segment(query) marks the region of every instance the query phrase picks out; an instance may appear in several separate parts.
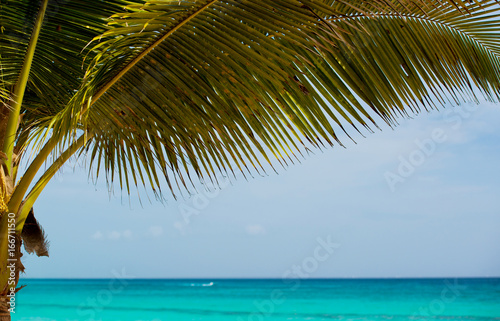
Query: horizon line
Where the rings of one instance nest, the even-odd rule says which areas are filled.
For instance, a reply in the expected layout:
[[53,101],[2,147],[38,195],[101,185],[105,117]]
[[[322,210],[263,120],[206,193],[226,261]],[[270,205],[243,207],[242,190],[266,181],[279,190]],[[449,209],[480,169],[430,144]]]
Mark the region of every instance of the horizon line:
[[[170,277],[172,278],[164,277],[137,277],[119,278],[126,280],[201,280],[218,280],[222,281],[229,280],[299,280],[303,281],[312,280],[407,280],[430,279],[500,279],[500,275],[498,276],[443,276],[421,277],[321,277],[313,278],[315,277],[303,278],[289,278],[267,277],[231,277],[227,278],[221,277]],[[107,280],[114,279],[116,278],[104,277],[32,277],[24,278],[20,277],[20,281],[23,280]]]

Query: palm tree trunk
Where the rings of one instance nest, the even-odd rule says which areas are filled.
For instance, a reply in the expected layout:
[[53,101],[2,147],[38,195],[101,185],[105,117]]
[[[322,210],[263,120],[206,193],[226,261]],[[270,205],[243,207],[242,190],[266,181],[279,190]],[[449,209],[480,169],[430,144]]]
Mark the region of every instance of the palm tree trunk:
[[3,295],[0,298],[0,321],[11,321],[11,317],[9,309],[10,307],[9,303],[9,299],[7,296]]

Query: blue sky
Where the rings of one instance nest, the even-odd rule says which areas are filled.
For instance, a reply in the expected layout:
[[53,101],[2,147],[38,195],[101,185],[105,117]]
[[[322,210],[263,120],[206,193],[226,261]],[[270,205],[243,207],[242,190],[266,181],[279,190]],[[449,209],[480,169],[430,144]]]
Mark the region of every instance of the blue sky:
[[[382,131],[355,137],[357,144],[344,140],[346,148],[336,147],[314,152],[300,163],[264,177],[258,176],[247,181],[240,176],[217,192],[209,193],[200,188],[200,193],[177,201],[167,197],[167,204],[149,203],[144,196],[142,207],[136,197],[121,196],[117,190],[110,196],[103,178],[95,185],[88,180],[86,170],[71,163],[52,181],[35,206],[35,214],[44,227],[51,242],[50,259],[25,255],[26,277],[112,277],[117,270],[131,277],[154,278],[204,278],[271,277],[278,278],[297,267],[307,270],[306,277],[407,277],[500,276],[500,189],[499,106],[488,103],[482,103],[478,106],[469,104],[421,114],[409,120],[401,120],[395,131],[380,123]],[[336,245],[329,252],[323,247],[321,259],[315,256],[318,248],[326,241]]]

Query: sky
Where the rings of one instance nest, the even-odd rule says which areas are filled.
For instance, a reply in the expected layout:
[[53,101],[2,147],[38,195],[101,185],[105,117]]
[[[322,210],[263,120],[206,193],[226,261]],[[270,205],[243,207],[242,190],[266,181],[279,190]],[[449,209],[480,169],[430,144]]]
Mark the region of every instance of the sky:
[[25,278],[112,278],[118,274],[132,278],[278,278],[293,276],[307,278],[468,277],[500,277],[500,147],[500,106],[484,102],[478,105],[470,104],[424,113],[407,120],[402,119],[394,130],[380,122],[381,131],[354,136],[356,144],[344,139],[345,148],[338,146],[309,154],[299,163],[285,169],[277,167],[278,172],[245,180],[241,175],[229,182],[221,176],[221,190],[199,188],[199,193],[175,201],[169,196],[165,205],[142,196],[142,206],[136,196],[121,195],[117,188],[110,194],[103,178],[96,184],[89,181],[87,169],[73,163],[68,164],[49,185],[35,205],[35,214],[47,233],[50,242],[50,258],[24,255]]

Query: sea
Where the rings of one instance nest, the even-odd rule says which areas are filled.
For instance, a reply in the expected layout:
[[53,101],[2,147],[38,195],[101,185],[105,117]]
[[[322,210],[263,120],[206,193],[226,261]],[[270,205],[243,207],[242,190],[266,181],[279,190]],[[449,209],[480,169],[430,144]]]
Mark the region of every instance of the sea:
[[95,320],[118,321],[177,321],[192,320],[215,321],[258,321],[313,320],[377,321],[386,320],[416,320],[475,321],[500,320],[500,278],[396,279],[199,279],[192,280],[169,279],[22,279],[20,285],[27,285],[15,296],[15,311],[12,315],[12,320],[32,321],[91,321]]

